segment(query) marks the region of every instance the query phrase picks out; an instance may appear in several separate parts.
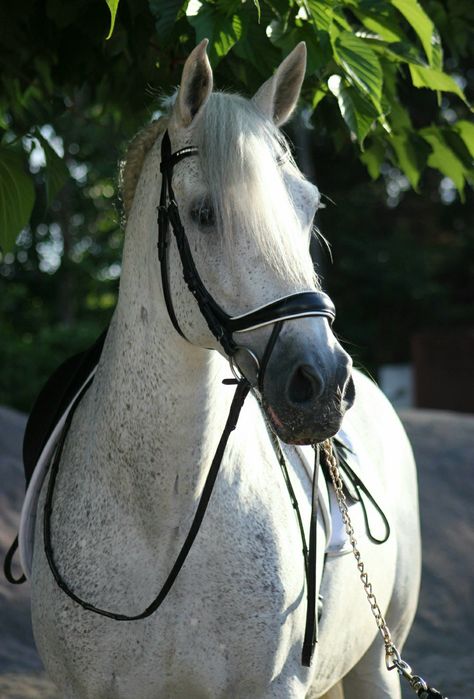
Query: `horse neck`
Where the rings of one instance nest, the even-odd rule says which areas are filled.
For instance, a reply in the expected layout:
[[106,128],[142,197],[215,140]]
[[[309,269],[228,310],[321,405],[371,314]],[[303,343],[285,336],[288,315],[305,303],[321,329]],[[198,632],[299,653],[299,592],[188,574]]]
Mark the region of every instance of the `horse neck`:
[[94,400],[98,406],[95,412],[94,427],[108,474],[108,488],[114,489],[116,498],[136,498],[139,511],[152,513],[156,527],[164,519],[169,524],[182,521],[182,510],[190,512],[193,502],[199,495],[224,423],[232,391],[222,386],[222,378],[228,374],[226,363],[217,353],[193,346],[181,338],[171,324],[164,302],[156,250],[156,180],[149,178],[153,185],[138,192],[140,216],[132,216],[126,234],[119,299],[95,381]]
[[[222,363],[208,351],[185,347],[180,337],[162,336],[149,309],[143,305],[130,317],[129,309],[123,312],[118,307],[95,381],[95,401],[100,396],[100,405],[95,412],[97,435],[102,445],[101,449],[106,471],[101,473],[117,498],[136,499],[142,511],[155,513],[158,500],[161,514],[167,513],[168,523],[184,508],[189,511],[190,501],[198,497],[223,424],[222,416],[226,411],[225,400],[220,382],[224,373]],[[166,506],[166,500],[172,505],[173,513]]]

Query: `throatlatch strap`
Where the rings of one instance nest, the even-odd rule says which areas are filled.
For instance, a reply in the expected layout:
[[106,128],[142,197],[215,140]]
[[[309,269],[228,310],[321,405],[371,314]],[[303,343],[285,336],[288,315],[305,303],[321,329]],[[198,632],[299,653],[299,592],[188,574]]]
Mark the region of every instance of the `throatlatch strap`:
[[52,573],[59,587],[74,601],[84,609],[118,621],[134,621],[146,618],[155,612],[165,600],[187,557],[201,525],[210,499],[230,433],[235,429],[240,412],[246,397],[250,389],[250,385],[245,381],[241,381],[237,386],[231,405],[228,417],[211,465],[194,518],[187,536],[171,570],[162,588],[154,600],[143,612],[136,615],[124,615],[105,610],[88,603],[73,592],[63,578],[57,567],[54,557],[51,540],[51,520],[53,493],[61,456],[67,433],[75,411],[82,397],[90,384],[85,386],[72,407],[62,433],[52,466],[44,510],[43,528],[45,553]]
[[309,546],[307,570],[307,607],[305,631],[302,652],[302,665],[310,668],[315,646],[318,639],[318,618],[316,606],[317,601],[316,592],[316,559],[317,537],[318,491],[318,480],[320,460],[320,449],[318,444],[314,445],[315,454],[315,458],[312,489],[312,503],[309,536]]

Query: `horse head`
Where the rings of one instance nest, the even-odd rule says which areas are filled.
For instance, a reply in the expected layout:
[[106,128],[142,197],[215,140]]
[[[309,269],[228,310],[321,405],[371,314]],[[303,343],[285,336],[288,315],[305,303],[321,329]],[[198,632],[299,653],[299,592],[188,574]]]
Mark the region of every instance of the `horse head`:
[[[280,128],[291,116],[299,96],[306,65],[306,47],[300,43],[249,101],[237,95],[212,92],[213,76],[206,52],[207,40],[197,45],[186,61],[181,82],[162,146],[163,177],[161,210],[168,213],[176,238],[161,242],[161,255],[167,254],[161,273],[166,276],[167,306],[176,329],[192,344],[231,355],[240,372],[252,383],[261,396],[263,407],[277,434],[288,443],[308,443],[323,440],[338,431],[345,410],[352,404],[354,396],[350,358],[336,339],[331,327],[332,315],[325,306],[332,303],[321,291],[309,251],[314,215],[319,203],[319,191],[299,172]],[[176,206],[173,212],[163,204],[170,201]]]

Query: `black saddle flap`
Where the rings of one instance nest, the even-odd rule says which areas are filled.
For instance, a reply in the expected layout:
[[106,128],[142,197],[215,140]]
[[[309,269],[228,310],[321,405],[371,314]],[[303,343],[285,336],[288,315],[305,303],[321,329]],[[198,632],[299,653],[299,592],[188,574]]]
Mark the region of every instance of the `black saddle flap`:
[[27,423],[23,444],[23,459],[26,483],[28,485],[41,454],[50,436],[59,420],[98,362],[100,358],[107,332],[107,329],[90,348],[69,358],[58,367],[48,380],[40,392],[35,402]]

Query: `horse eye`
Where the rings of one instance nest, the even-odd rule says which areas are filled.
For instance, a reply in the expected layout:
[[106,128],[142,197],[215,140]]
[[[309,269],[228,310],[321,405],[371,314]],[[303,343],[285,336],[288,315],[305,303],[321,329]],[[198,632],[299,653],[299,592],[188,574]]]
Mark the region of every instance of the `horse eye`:
[[215,221],[214,212],[212,206],[208,202],[204,202],[198,206],[194,207],[191,211],[191,217],[193,221],[202,227],[209,227],[214,225]]

